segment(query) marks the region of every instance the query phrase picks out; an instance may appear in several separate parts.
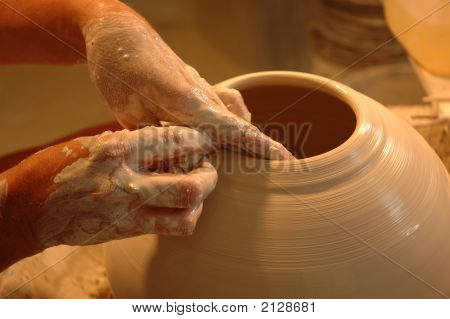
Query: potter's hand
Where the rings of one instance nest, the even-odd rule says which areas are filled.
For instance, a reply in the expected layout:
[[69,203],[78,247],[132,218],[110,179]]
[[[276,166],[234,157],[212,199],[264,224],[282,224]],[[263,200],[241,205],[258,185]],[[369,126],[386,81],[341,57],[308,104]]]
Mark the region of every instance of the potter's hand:
[[[148,233],[154,233],[168,235],[184,235],[191,234],[202,209],[202,203],[215,186],[217,177],[215,169],[198,155],[212,150],[209,138],[189,128],[175,127],[158,128],[154,127],[147,127],[136,131],[109,132],[98,136],[83,138],[77,140],[88,152],[87,156],[79,159],[59,172],[54,179],[54,189],[47,198],[42,208],[42,215],[37,224],[38,241],[46,247],[61,244],[79,245],[96,243]],[[71,156],[72,149],[66,149],[67,155]]]
[[84,29],[88,61],[92,78],[120,122],[126,127],[133,128],[144,125],[158,125],[162,121],[203,129],[217,142],[224,145],[238,147],[251,154],[268,159],[289,159],[294,157],[281,144],[270,139],[249,122],[250,114],[237,90],[219,89],[217,93],[193,68],[185,64],[166,44],[144,19],[130,12],[117,12],[104,15],[89,22]]
[[[142,234],[153,233],[167,235],[187,235],[192,233],[202,209],[202,202],[215,187],[217,176],[215,169],[203,158],[212,150],[209,137],[189,128],[181,127],[148,127],[135,131],[107,132],[97,136],[80,138],[47,148],[31,156],[13,168],[0,175],[0,270],[12,262],[40,251],[45,248],[61,244],[78,245],[98,243]],[[12,253],[8,247],[15,248]]]

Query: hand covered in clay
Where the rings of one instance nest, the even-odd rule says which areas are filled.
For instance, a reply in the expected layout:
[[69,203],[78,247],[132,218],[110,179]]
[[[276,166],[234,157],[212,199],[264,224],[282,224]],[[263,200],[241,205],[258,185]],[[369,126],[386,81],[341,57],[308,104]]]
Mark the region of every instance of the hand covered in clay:
[[92,78],[109,105],[122,125],[129,128],[134,128],[144,125],[159,125],[160,121],[192,127],[206,131],[217,143],[227,146],[237,147],[252,155],[268,159],[290,159],[294,157],[279,143],[274,141],[262,133],[250,123],[250,115],[238,91],[226,89],[214,89],[191,67],[185,64],[168,46],[143,18],[128,12],[107,13],[100,18],[89,22],[84,29],[88,61]]
[[[82,146],[64,146],[61,151],[69,158],[78,158],[55,174],[52,188],[40,210],[40,216],[35,224],[37,240],[44,248],[60,244],[77,245],[99,243],[106,241],[150,233],[166,235],[187,235],[192,233],[202,209],[202,202],[215,187],[217,176],[215,169],[201,155],[211,151],[210,138],[192,129],[181,127],[147,127],[136,131],[107,132],[97,136],[79,138],[74,141]],[[81,158],[79,153],[86,153]]]

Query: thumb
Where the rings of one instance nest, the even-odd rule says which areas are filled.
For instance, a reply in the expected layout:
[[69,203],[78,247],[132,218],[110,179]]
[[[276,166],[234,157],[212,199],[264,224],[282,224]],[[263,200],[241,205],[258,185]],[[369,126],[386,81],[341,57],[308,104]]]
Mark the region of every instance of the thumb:
[[234,89],[227,88],[219,86],[213,86],[214,90],[220,99],[227,108],[228,110],[241,118],[249,123],[251,120],[251,114],[246,106],[242,96],[238,90]]

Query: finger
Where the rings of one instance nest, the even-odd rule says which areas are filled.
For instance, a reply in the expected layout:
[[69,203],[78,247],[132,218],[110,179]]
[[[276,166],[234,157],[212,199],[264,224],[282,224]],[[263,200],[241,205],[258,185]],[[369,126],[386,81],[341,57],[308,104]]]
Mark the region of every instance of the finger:
[[266,159],[275,160],[291,160],[296,158],[280,143],[275,141],[260,131],[252,125],[247,127],[243,135],[243,139],[241,143],[240,148],[252,155]]
[[198,129],[212,137],[214,141],[226,146],[236,146],[253,156],[274,160],[284,160],[295,159],[289,151],[281,144],[273,140],[261,132],[253,125],[227,109],[223,102],[219,99],[216,111],[209,110],[205,112],[198,112],[196,116],[191,118],[189,122],[190,126]]
[[253,156],[273,160],[290,160],[295,158],[282,144],[273,140],[258,130],[258,128],[231,113],[225,114],[216,114],[208,126],[203,125],[203,127],[207,128],[207,132],[216,140],[223,145],[233,148],[238,148]]
[[210,152],[214,149],[210,139],[207,135],[186,127],[181,127],[171,126],[169,127],[146,127],[138,130],[132,131],[125,130],[100,137],[100,143],[104,144],[105,151],[108,155],[113,157],[122,156],[126,158],[126,162],[134,169],[157,166],[159,162],[172,160],[190,156],[194,154],[205,154]]
[[[148,126],[152,126],[157,127],[162,126],[161,124],[152,113],[148,112],[144,112],[143,108],[128,108],[126,112],[124,111],[115,111],[114,115],[115,115],[116,119],[120,124],[122,126],[127,129],[131,130],[135,130],[144,127]],[[111,107],[114,109],[114,106],[109,106]],[[120,108],[115,108],[116,109]]]
[[227,108],[231,112],[248,122],[252,121],[251,120],[251,114],[245,104],[242,96],[238,90],[234,89],[225,88],[220,86],[215,86],[214,89],[216,93]]
[[135,219],[144,233],[151,233],[161,235],[182,236],[187,235],[191,235],[202,212],[203,205],[201,202],[199,205],[194,207],[181,209],[173,208],[142,208]]
[[214,188],[217,182],[217,173],[214,167],[210,163],[204,162],[197,168],[186,174],[153,174],[149,175],[141,174],[128,170],[124,170],[116,172],[115,177],[118,185],[122,188],[131,193],[138,193],[142,204],[151,207],[185,208],[197,206],[209,195]]
[[194,155],[173,160],[174,161],[164,162],[165,167],[162,167],[162,170],[158,170],[158,172],[163,173],[181,174],[185,174],[191,171],[195,168],[198,168],[205,160],[206,156],[203,154],[192,154]]
[[195,154],[205,154],[210,152],[214,149],[209,136],[191,128],[174,126],[171,126],[158,129],[156,133],[154,131],[155,128],[149,127],[139,130],[137,146],[141,152],[140,162],[149,162],[164,160],[169,160],[177,158],[186,157]]

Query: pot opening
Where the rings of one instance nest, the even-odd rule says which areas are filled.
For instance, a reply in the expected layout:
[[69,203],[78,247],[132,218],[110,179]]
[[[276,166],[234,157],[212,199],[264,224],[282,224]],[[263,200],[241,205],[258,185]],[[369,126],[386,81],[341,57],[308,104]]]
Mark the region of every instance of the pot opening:
[[252,123],[256,125],[267,135],[286,146],[296,158],[301,159],[318,155],[329,151],[344,143],[355,131],[357,120],[354,111],[348,104],[337,97],[319,90],[313,92],[312,89],[290,85],[270,85],[265,86],[241,88],[240,91],[249,110],[252,114]]

